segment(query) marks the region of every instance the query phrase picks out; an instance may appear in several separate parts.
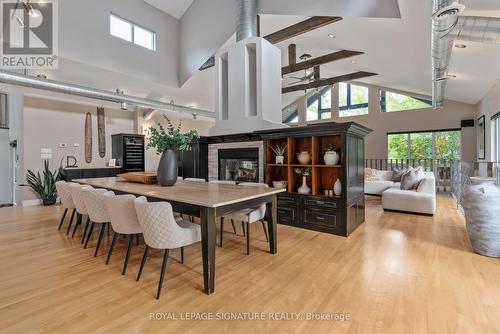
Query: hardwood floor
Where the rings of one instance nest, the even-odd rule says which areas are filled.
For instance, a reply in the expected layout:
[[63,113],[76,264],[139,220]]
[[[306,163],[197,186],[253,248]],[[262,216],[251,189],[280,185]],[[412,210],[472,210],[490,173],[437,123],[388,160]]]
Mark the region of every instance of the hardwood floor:
[[[348,238],[283,226],[278,228],[278,255],[269,255],[261,226],[257,224],[252,228],[252,248],[250,257],[245,255],[245,239],[241,235],[241,226],[237,225],[239,236],[232,234],[231,224],[227,224],[223,248],[217,248],[216,294],[208,296],[202,290],[201,245],[186,248],[186,261],[184,265],[178,263],[179,252],[174,250],[167,272],[161,299],[156,301],[155,294],[162,260],[160,251],[151,252],[140,283],[135,280],[144,245],[134,247],[126,276],[120,275],[126,243],[121,239],[108,266],[104,264],[107,247],[103,247],[98,257],[93,257],[94,239],[84,251],[78,236],[73,240],[57,230],[61,209],[57,207],[0,208],[0,331],[4,333],[141,333],[145,332],[198,333],[295,333],[500,333],[500,260],[473,254],[467,239],[464,220],[450,198],[438,197],[438,214],[433,217],[383,212],[378,198],[368,198],[367,221]],[[193,312],[207,312],[215,318],[230,311],[234,317],[240,312],[263,312],[267,321],[237,320],[180,320]],[[309,321],[305,319],[308,313],[343,313],[351,317],[345,321]],[[291,312],[300,313],[301,320],[270,320],[270,316],[290,316]],[[150,314],[156,312],[179,320],[150,320]],[[111,240],[110,234],[103,244],[107,246]]]

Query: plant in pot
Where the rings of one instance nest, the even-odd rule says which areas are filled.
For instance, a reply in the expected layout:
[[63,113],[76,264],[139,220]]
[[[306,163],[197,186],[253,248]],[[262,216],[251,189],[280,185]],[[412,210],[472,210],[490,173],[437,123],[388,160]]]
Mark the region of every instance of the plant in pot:
[[42,173],[38,172],[36,174],[30,170],[27,170],[26,179],[29,186],[42,200],[44,206],[46,206],[55,204],[57,196],[56,183],[58,181],[62,178],[59,170],[51,171],[49,167],[49,160],[44,160],[44,169]]
[[152,148],[156,149],[157,154],[161,156],[157,171],[157,175],[158,183],[162,186],[172,186],[176,183],[178,175],[178,152],[188,150],[193,140],[199,138],[198,133],[194,130],[184,133],[181,132],[181,122],[179,122],[177,126],[174,126],[168,117],[162,116],[167,120],[167,125],[166,129],[161,123],[157,124],[159,128],[151,127],[147,130],[147,139],[148,137],[147,149]]
[[284,164],[284,157],[286,152],[287,146],[288,145],[286,145],[282,147],[278,145],[275,147],[271,147],[272,151],[275,153],[276,157],[275,156],[276,162],[276,164]]
[[301,187],[298,188],[298,192],[302,194],[309,194],[311,191],[311,187],[310,189],[307,185],[307,177],[310,176],[311,172],[311,168],[295,168],[295,170],[294,170],[296,174],[302,175],[303,179],[303,183]]
[[324,157],[324,161],[326,165],[337,165],[339,161],[340,157],[339,153],[337,152],[333,146],[334,145],[330,145],[330,146],[326,151]]

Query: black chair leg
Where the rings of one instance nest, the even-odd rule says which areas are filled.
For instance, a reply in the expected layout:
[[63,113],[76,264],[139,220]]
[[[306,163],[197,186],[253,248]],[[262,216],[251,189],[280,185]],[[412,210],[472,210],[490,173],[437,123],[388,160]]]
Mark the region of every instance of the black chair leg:
[[247,255],[251,254],[250,253],[250,225],[247,221],[246,223],[246,230],[247,246],[246,244],[247,250]]
[[182,247],[180,248],[181,254],[181,263],[184,264],[184,247]]
[[61,219],[60,222],[58,229],[59,231],[61,228],[67,213],[68,209],[69,208],[65,208],[65,210],[64,211]]
[[234,221],[235,220],[231,219],[232,229],[233,227],[234,234],[238,234],[237,233],[235,226]]
[[93,231],[95,224],[94,222],[91,222],[90,228],[88,233],[86,241],[84,247],[84,249],[86,249]]
[[134,235],[132,234],[130,235],[129,236],[128,247],[124,263],[124,266],[122,271],[122,275],[125,275],[129,259],[133,243],[132,241]]
[[76,212],[76,210],[74,210],[71,217],[67,230],[67,234],[69,237],[69,232],[70,232],[73,221],[74,216]]
[[136,244],[138,247],[139,243],[139,234],[136,234],[135,236],[136,240]]
[[158,288],[156,299],[159,299],[160,297],[161,291],[163,284],[165,272],[167,267],[168,263],[169,250],[167,248],[164,253],[163,263],[162,266],[160,275],[160,279],[159,283]]
[[219,246],[222,247],[223,245],[223,237],[224,223],[224,219],[222,216],[220,219],[220,242]]
[[106,225],[107,224],[101,224],[101,228],[98,240],[95,251],[94,256],[95,257],[97,256],[100,245],[105,231]]
[[139,271],[137,276],[136,281],[139,281],[142,274],[145,263],[149,252],[149,246],[146,245],[146,246],[143,257],[141,263]]
[[110,260],[110,258],[112,254],[116,241],[116,240],[118,233],[115,232],[113,236],[112,242],[108,252],[107,258],[105,263],[108,264]]
[[85,237],[88,231],[89,223],[90,219],[88,216],[87,218],[84,230],[81,241],[82,245],[84,243]]
[[80,214],[78,214],[77,220],[72,234],[71,238],[74,238],[76,231],[79,225],[81,225],[82,219],[83,216]]
[[244,222],[240,222],[242,223],[243,235],[244,236],[246,236],[245,225],[245,223]]
[[266,224],[263,220],[261,221],[264,232],[265,233],[266,241],[269,242],[268,235],[266,227]]

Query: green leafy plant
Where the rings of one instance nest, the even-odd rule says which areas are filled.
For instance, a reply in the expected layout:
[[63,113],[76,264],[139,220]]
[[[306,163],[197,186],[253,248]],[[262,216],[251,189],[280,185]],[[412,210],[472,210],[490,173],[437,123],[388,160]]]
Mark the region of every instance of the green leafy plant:
[[42,173],[38,172],[36,174],[30,170],[27,170],[26,180],[28,184],[35,193],[43,200],[55,199],[57,196],[57,192],[55,183],[61,179],[61,175],[58,170],[51,172],[49,165],[49,161],[45,159],[44,164],[44,169]]
[[174,126],[168,117],[162,116],[167,120],[167,125],[166,129],[161,123],[158,123],[158,128],[152,127],[148,129],[146,134],[148,139],[147,148],[155,148],[159,156],[166,150],[169,149],[185,151],[189,149],[190,145],[194,139],[199,138],[197,131],[192,130],[186,133],[181,133],[181,124],[180,120],[177,126]]
[[306,177],[310,175],[311,173],[311,168],[295,168],[294,170],[296,174],[303,175],[301,176],[306,176]]
[[333,145],[330,145],[326,150],[326,152],[335,152],[336,150]]
[[275,147],[273,147],[271,146],[272,151],[277,155],[275,156],[284,156],[287,148],[287,145],[286,145],[282,147],[278,145]]

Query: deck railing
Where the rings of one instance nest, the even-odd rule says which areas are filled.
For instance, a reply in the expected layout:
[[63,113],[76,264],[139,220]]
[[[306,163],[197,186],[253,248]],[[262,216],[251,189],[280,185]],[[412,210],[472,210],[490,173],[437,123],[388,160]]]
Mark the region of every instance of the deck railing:
[[410,167],[415,167],[422,166],[425,171],[434,173],[436,180],[436,187],[438,192],[450,193],[452,184],[452,167],[454,162],[453,160],[437,159],[365,159],[365,167],[380,170],[392,170],[393,168],[404,169]]

